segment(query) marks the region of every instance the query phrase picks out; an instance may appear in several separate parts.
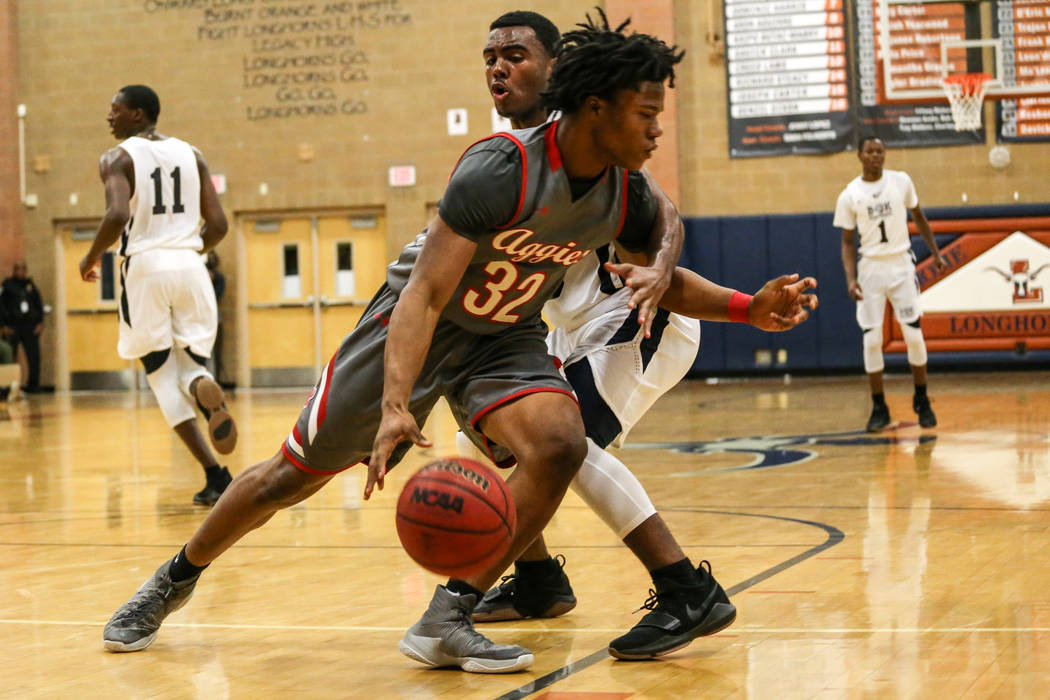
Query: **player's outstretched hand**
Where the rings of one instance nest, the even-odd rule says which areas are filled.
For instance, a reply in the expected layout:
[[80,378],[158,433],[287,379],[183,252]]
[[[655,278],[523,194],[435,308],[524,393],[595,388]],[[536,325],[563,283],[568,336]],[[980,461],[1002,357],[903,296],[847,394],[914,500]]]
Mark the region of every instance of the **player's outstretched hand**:
[[88,256],[86,256],[80,261],[79,265],[80,273],[83,280],[87,282],[96,282],[99,278],[99,274],[97,269],[100,265],[100,261],[89,261]]
[[368,465],[368,475],[364,491],[364,500],[369,499],[375,486],[382,491],[387,470],[386,464],[391,454],[399,443],[410,442],[422,447],[430,447],[431,443],[424,437],[411,413],[401,410],[383,409],[381,422],[377,431]]
[[645,337],[650,337],[652,324],[658,309],[660,301],[670,284],[670,278],[666,276],[657,268],[636,265],[628,263],[616,263],[608,262],[603,266],[607,271],[617,275],[623,279],[626,286],[632,289],[632,294],[628,302],[628,308],[633,309],[637,308],[639,324],[644,327]]
[[749,323],[760,329],[772,332],[788,330],[804,322],[809,316],[809,310],[817,309],[818,301],[816,294],[808,294],[805,290],[817,288],[817,281],[811,277],[801,278],[797,274],[783,275],[766,283],[753,297],[748,309]]

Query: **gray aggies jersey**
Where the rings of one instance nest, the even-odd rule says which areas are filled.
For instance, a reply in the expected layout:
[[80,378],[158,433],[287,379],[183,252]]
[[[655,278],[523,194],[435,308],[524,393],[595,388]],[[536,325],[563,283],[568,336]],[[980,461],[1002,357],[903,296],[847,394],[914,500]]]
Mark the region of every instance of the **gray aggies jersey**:
[[[571,182],[565,173],[555,138],[558,122],[552,122],[534,128],[495,134],[471,146],[457,164],[438,209],[442,219],[457,233],[478,243],[477,251],[441,316],[476,334],[492,334],[521,321],[538,317],[545,301],[558,291],[566,271],[594,249],[616,240],[628,250],[639,251],[645,248],[656,212],[656,203],[642,175],[612,167],[591,183]],[[425,239],[424,231],[388,269],[387,282],[396,294],[404,288]]]

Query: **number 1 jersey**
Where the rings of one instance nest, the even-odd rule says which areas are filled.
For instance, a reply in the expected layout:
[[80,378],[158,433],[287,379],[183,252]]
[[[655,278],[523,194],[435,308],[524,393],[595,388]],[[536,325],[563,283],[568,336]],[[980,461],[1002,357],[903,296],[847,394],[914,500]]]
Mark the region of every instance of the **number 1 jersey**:
[[835,227],[847,230],[857,229],[860,237],[860,255],[867,257],[893,256],[910,250],[911,245],[907,224],[908,216],[907,211],[918,206],[918,199],[912,181],[906,172],[884,169],[880,179],[873,182],[864,180],[861,175],[851,181],[838,198],[833,223]]
[[184,141],[171,137],[160,140],[151,140],[140,137],[130,137],[118,145],[132,158],[134,166],[134,189],[130,201],[130,218],[121,239],[120,255],[129,256],[155,249],[187,249],[199,251],[203,246],[200,230],[200,181],[196,158],[192,147]]

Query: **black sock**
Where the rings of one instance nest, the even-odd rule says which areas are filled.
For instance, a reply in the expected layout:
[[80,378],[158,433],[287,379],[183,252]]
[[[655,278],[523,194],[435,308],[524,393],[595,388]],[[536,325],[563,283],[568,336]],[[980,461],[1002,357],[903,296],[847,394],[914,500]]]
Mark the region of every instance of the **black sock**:
[[483,593],[466,582],[459,579],[451,578],[445,586],[448,591],[462,595],[475,595],[480,599],[483,595]]
[[927,387],[924,383],[923,385],[915,384],[914,398],[918,399],[922,399],[927,398]]
[[872,398],[874,406],[884,406],[885,404],[884,393],[880,392],[878,393],[872,393]]
[[199,566],[195,565],[186,558],[185,549],[185,545],[173,559],[169,569],[169,575],[173,582],[178,582],[183,581],[197,577],[209,565]]
[[222,480],[222,467],[216,464],[204,468],[206,475],[206,479],[209,484],[217,482]]
[[671,582],[687,585],[697,583],[697,574],[695,569],[687,557],[674,563],[651,571],[650,573],[654,582],[658,584],[662,581]]
[[515,561],[515,573],[524,578],[545,578],[553,575],[561,569],[558,563],[554,558],[549,556],[542,560]]

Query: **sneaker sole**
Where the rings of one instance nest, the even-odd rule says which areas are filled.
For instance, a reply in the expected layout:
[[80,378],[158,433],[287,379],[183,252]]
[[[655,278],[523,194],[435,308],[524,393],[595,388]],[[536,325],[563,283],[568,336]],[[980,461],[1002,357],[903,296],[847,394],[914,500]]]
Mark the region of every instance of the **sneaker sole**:
[[212,507],[218,502],[218,498],[212,500],[201,498],[200,499],[196,494],[193,499],[193,504],[203,506]]
[[473,622],[495,622],[558,617],[567,613],[576,607],[578,601],[574,599],[570,601],[561,601],[557,602],[541,614],[532,616],[521,614],[512,607],[480,612],[476,610],[472,613]]
[[737,613],[736,608],[730,603],[716,603],[712,608],[711,613],[706,620],[688,633],[671,638],[665,643],[669,645],[652,646],[629,652],[619,651],[610,646],[608,651],[611,656],[623,660],[643,660],[655,658],[668,654],[686,647],[696,638],[715,634],[727,628],[735,621]]
[[133,652],[142,650],[149,646],[158,637],[155,631],[153,634],[131,643],[125,643],[114,640],[108,640],[104,639],[104,650],[119,653]]
[[196,384],[196,398],[203,408],[209,412],[208,426],[209,438],[214,448],[221,454],[229,454],[234,450],[237,440],[237,432],[235,423],[231,415],[224,406],[224,395],[220,386],[213,380],[205,376]]
[[451,666],[458,666],[466,672],[495,674],[500,673],[510,673],[525,669],[533,663],[534,657],[530,652],[511,659],[486,659],[475,657],[455,657],[446,655],[439,650],[440,639],[423,637],[407,634],[398,644],[398,649],[406,656],[429,667],[435,668]]

